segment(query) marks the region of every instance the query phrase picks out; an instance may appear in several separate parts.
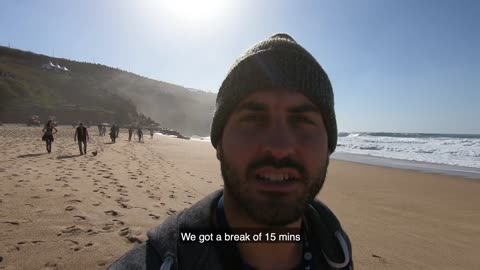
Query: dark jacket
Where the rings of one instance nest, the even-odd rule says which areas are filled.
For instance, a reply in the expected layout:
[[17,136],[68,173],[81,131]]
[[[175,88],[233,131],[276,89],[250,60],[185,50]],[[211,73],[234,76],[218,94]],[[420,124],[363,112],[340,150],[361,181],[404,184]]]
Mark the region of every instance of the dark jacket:
[[[218,201],[222,194],[222,189],[213,193],[190,208],[174,216],[168,218],[163,224],[147,233],[149,239],[144,243],[139,245],[120,258],[108,268],[112,270],[134,269],[157,270],[185,270],[196,269],[215,270],[224,269],[218,255],[215,244],[184,243],[180,242],[180,230],[197,229],[211,230],[213,225],[213,215]],[[313,232],[313,239],[319,248],[316,253],[323,254],[320,265],[324,265],[319,269],[340,270],[353,270],[353,265],[350,240],[331,211],[320,201],[315,200],[305,215]]]
[[82,126],[78,126],[76,129],[76,133],[75,134],[76,138],[80,141],[86,141],[88,136],[88,132],[86,127]]

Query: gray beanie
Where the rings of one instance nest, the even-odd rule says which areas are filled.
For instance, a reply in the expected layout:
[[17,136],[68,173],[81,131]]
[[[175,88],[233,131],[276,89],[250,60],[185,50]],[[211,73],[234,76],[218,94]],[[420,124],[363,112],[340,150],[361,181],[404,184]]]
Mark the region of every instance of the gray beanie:
[[335,151],[337,140],[337,128],[334,107],[334,97],[331,84],[327,74],[315,59],[289,35],[281,33],[274,35],[267,39],[256,44],[243,55],[237,59],[218,91],[216,102],[216,108],[211,128],[211,142],[215,149],[221,138],[225,124],[238,103],[249,94],[257,90],[266,89],[289,89],[303,94],[319,107],[323,117],[328,137],[328,146],[331,153]]

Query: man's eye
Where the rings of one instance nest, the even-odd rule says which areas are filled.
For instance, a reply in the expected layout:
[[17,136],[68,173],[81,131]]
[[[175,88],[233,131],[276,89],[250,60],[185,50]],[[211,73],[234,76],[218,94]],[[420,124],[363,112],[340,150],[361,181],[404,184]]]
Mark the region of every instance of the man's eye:
[[240,118],[241,123],[242,122],[251,123],[257,123],[264,122],[266,117],[258,114],[251,114]]
[[296,115],[292,117],[293,122],[296,123],[302,123],[314,125],[317,123],[311,119],[310,118],[303,115]]

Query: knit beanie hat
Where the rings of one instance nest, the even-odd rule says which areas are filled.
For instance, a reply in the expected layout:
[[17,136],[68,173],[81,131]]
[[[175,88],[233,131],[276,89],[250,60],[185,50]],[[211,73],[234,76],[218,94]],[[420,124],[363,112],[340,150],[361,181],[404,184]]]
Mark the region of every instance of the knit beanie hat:
[[211,128],[211,142],[215,149],[220,140],[226,123],[229,117],[241,100],[254,91],[269,89],[286,89],[301,93],[311,100],[321,111],[328,137],[328,146],[331,154],[335,151],[337,140],[337,128],[334,107],[334,97],[332,87],[328,76],[313,56],[297,43],[293,38],[286,34],[280,33],[256,44],[240,57],[236,61],[219,89],[216,101],[216,107]]

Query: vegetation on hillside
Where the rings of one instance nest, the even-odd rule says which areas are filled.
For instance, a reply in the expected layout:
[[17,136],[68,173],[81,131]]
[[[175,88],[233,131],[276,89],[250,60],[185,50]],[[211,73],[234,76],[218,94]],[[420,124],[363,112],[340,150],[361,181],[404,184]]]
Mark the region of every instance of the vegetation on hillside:
[[[194,134],[203,136],[209,134],[210,127],[215,100],[215,94],[189,89],[176,85],[150,79],[124,71],[98,64],[86,63],[59,58],[55,58],[0,46],[0,122],[25,122],[30,115],[39,115],[43,122],[50,115],[56,116],[58,122],[68,124],[80,120],[93,123],[104,122],[115,122],[121,124],[131,124],[141,119],[158,122],[161,126],[180,131],[184,134],[190,135]],[[42,69],[42,65],[50,62],[68,68],[69,71],[51,70]]]

